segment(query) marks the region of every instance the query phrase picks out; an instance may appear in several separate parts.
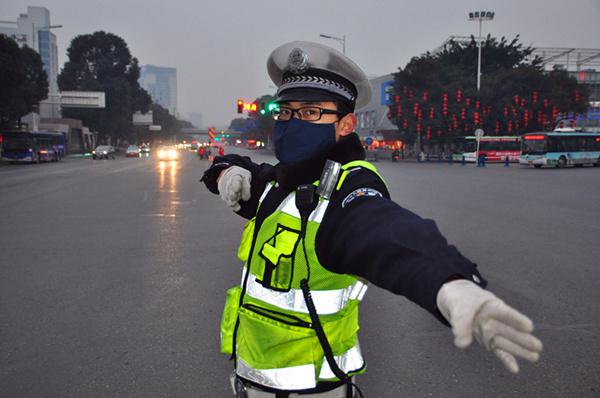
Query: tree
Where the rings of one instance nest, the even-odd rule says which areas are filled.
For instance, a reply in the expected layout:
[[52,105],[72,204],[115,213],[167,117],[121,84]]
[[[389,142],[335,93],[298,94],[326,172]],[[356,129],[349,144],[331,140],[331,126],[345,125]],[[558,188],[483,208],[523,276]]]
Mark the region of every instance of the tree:
[[475,129],[481,128],[489,135],[516,134],[553,128],[556,120],[562,115],[586,112],[587,106],[588,90],[565,71],[544,72],[541,60],[537,58],[527,61],[531,56],[533,48],[523,48],[517,37],[509,42],[503,37],[498,41],[488,35],[482,46],[483,59],[482,66],[481,91],[476,90],[477,58],[477,43],[473,36],[469,43],[450,42],[442,52],[435,54],[427,53],[410,61],[405,68],[394,74],[394,89],[389,118],[401,130],[407,143],[414,143],[419,137],[422,142],[440,143],[458,136],[472,135]]
[[43,68],[43,64],[39,55],[29,47],[20,48],[14,40],[0,33],[0,86],[2,90],[0,97],[0,128],[10,128],[15,124],[20,124],[20,118],[26,114],[34,110],[37,105],[48,96],[48,82],[47,75]]
[[115,34],[99,31],[92,34],[80,35],[73,39],[67,51],[68,59],[58,78],[58,83],[61,90],[93,91],[105,91],[106,109],[78,109],[74,108],[63,111],[64,116],[80,119],[90,128],[99,132],[101,141],[109,137],[113,143],[121,139],[130,139],[133,133],[132,114],[136,111],[147,112],[151,103],[151,99],[147,92],[141,88],[138,82],[140,71],[137,59],[132,56],[125,41]]

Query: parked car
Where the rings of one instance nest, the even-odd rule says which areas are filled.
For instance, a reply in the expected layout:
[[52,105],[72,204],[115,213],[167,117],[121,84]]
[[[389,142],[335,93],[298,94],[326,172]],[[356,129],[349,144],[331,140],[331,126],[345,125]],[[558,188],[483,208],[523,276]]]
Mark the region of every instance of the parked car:
[[95,159],[115,159],[115,150],[113,146],[107,145],[101,145],[97,147],[96,148],[96,149],[92,151],[92,158]]
[[138,159],[141,155],[141,152],[139,147],[136,145],[130,145],[126,150],[126,157],[138,157]]

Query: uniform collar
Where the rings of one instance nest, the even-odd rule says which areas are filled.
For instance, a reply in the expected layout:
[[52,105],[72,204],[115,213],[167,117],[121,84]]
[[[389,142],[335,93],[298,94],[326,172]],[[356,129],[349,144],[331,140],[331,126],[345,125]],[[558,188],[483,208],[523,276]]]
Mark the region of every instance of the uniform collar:
[[365,160],[365,151],[356,132],[351,134],[340,138],[340,139],[331,150],[323,154],[294,165],[285,165],[280,163],[275,166],[276,180],[281,187],[289,191],[295,190],[299,185],[311,183],[319,179],[326,160],[332,160],[344,164],[356,160]]

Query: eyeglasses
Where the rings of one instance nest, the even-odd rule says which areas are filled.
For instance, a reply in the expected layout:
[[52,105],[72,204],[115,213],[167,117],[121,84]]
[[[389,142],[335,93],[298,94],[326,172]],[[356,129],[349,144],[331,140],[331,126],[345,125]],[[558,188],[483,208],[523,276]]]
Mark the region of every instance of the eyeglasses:
[[279,107],[279,108],[272,110],[271,113],[274,120],[279,121],[288,121],[293,118],[294,113],[298,114],[299,119],[305,121],[316,121],[320,120],[323,114],[327,114],[344,115],[343,113],[335,110],[324,109],[317,107],[302,107],[298,109],[293,109],[285,107]]

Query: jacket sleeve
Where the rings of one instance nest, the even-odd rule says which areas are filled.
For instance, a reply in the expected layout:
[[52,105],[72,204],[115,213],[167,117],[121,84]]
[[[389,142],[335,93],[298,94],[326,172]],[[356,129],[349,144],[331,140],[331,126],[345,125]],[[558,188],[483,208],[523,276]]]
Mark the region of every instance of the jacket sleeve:
[[266,163],[260,164],[253,163],[249,157],[232,154],[221,156],[216,156],[210,168],[205,171],[201,180],[212,193],[219,194],[217,180],[222,170],[232,166],[238,166],[250,171],[252,175],[251,186],[251,198],[247,201],[240,201],[240,210],[236,213],[245,218],[249,219],[255,216],[258,205],[258,201],[267,183],[275,178],[274,166]]
[[429,311],[441,321],[448,324],[436,308],[436,294],[444,283],[452,279],[468,279],[484,287],[487,283],[479,273],[475,264],[466,258],[453,246],[448,243],[433,221],[422,218],[390,200],[388,192],[383,182],[372,172],[362,169],[351,174],[340,190],[334,194],[316,237],[316,253],[322,265],[332,272],[356,275],[378,286],[397,294],[402,295]]

